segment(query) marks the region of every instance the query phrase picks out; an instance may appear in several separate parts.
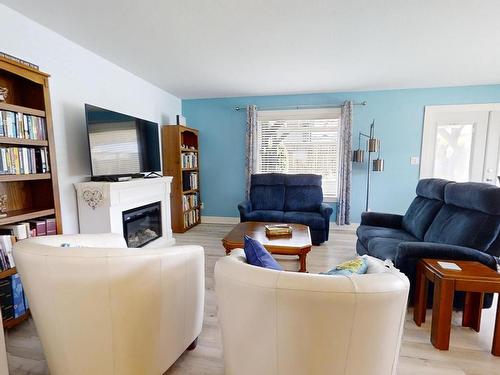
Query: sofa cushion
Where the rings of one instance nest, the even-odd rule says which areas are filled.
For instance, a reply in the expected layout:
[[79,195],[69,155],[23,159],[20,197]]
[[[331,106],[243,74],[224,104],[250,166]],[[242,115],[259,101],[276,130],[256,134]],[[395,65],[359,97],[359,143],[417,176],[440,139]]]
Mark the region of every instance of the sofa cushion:
[[381,227],[361,225],[357,230],[357,236],[361,243],[368,249],[368,245],[372,238],[378,237],[387,238],[397,239],[400,241],[418,241],[418,239],[411,234],[402,229],[398,229]]
[[443,205],[443,200],[425,198],[418,195],[413,201],[409,207],[402,220],[402,228],[420,240],[423,240],[424,236],[436,215]]
[[286,186],[285,197],[285,211],[293,211],[314,212],[318,212],[321,205],[323,201],[323,195],[322,188],[318,186]]
[[252,205],[253,210],[284,210],[285,189],[285,185],[257,185],[251,187],[250,198]]
[[252,174],[251,177],[251,184],[252,186],[259,185],[284,185],[285,183],[285,179],[286,175],[279,173],[263,173],[261,174]]
[[326,225],[325,220],[319,213],[313,212],[305,212],[289,211],[284,213],[283,221],[289,223],[294,223],[306,225],[315,230],[320,230],[325,229]]
[[322,176],[314,174],[290,174],[285,176],[285,182],[284,182],[286,186],[315,186],[322,187]]
[[455,206],[483,212],[492,215],[500,215],[500,188],[490,184],[469,182],[467,183],[462,183],[448,184],[445,189],[445,200],[446,204],[450,204]]
[[245,215],[245,219],[248,221],[260,221],[279,222],[283,222],[284,211],[268,210],[255,210],[251,212],[250,212]]
[[244,250],[246,258],[248,264],[265,268],[273,269],[282,271],[283,269],[279,264],[264,247],[259,241],[253,239],[245,234],[244,241]]
[[500,230],[500,217],[487,214],[483,212],[455,206],[450,204],[447,204],[442,207],[426,233],[424,239],[427,242],[433,242],[468,247],[483,251],[487,250],[497,237]]
[[425,198],[439,200],[444,201],[444,195],[445,189],[448,184],[453,183],[447,180],[434,178],[430,178],[428,179],[423,179],[418,182],[416,189],[417,196],[423,197]]
[[384,260],[389,259],[394,262],[398,248],[399,244],[404,241],[399,239],[391,238],[385,238],[375,237],[370,240],[368,244],[368,255]]

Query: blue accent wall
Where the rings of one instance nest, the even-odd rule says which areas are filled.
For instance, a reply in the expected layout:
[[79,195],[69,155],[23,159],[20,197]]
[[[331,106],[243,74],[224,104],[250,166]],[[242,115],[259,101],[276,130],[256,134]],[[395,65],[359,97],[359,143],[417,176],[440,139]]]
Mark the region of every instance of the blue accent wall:
[[[356,102],[367,101],[367,106],[355,106],[353,118],[353,148],[357,147],[358,131],[368,132],[371,121],[375,119],[376,135],[381,141],[381,156],[385,161],[385,172],[372,172],[371,197],[371,210],[403,214],[414,196],[415,187],[419,177],[419,165],[410,165],[410,156],[420,156],[424,108],[427,105],[465,104],[500,102],[500,85],[481,86],[354,92],[247,97],[183,100],[182,104],[183,112],[189,126],[199,129],[200,135],[202,201],[206,205],[201,215],[238,217],[237,204],[244,199],[245,179],[245,133],[246,111],[235,111],[233,107],[253,104],[260,106],[316,105],[341,103],[346,100],[352,100]],[[352,209],[351,222],[360,222],[360,214],[364,210],[366,189],[366,165],[353,164],[353,181],[351,205]]]

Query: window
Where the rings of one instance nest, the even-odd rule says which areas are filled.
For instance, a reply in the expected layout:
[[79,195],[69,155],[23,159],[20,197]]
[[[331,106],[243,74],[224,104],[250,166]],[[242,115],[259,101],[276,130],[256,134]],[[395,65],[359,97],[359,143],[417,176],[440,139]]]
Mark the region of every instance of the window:
[[338,178],[339,140],[340,109],[320,109],[281,111],[258,111],[257,153],[257,173],[312,173],[322,175],[322,183],[324,196],[328,199],[337,199]]

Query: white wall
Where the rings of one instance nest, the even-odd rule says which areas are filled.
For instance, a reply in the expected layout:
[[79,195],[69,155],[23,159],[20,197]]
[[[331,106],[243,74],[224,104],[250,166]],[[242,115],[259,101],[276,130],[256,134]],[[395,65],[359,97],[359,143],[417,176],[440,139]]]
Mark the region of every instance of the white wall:
[[50,85],[62,211],[64,233],[78,233],[77,207],[73,183],[84,180],[90,175],[90,170],[84,111],[84,103],[89,103],[163,124],[174,123],[175,115],[181,113],[181,100],[76,44],[5,6],[0,3],[0,14],[2,33],[0,40],[0,51],[13,55],[39,65],[41,70],[51,74]]

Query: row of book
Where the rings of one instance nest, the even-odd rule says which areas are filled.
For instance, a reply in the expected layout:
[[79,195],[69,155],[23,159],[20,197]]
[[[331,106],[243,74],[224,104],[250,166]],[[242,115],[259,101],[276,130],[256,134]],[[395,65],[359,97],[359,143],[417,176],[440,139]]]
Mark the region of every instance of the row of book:
[[198,189],[198,172],[187,172],[183,173],[183,191],[194,190]]
[[199,210],[197,209],[188,212],[184,214],[184,227],[187,228],[193,225],[199,221],[200,215]]
[[193,152],[188,152],[190,153],[182,153],[181,164],[182,164],[182,168],[197,168],[198,166],[198,154]]
[[48,151],[46,147],[38,148],[16,147],[2,147],[0,150],[0,174],[11,174],[15,175],[24,174],[47,173],[50,171],[48,156]]
[[198,193],[194,193],[196,194],[187,194],[182,196],[182,198],[183,210],[186,211],[193,208],[198,207],[199,203],[199,197]]
[[47,133],[46,129],[45,118],[37,116],[19,113],[3,110],[0,113],[0,136],[37,140],[47,140]]
[[0,303],[3,321],[11,320],[19,317],[23,315],[27,312],[29,307],[27,299],[24,292],[20,277],[18,273],[0,280]]
[[17,240],[22,240],[30,237],[50,235],[56,234],[56,223],[55,218],[45,218],[47,219],[32,220],[32,221],[15,224],[0,226],[0,272],[15,266],[14,260],[12,256],[12,236]]

